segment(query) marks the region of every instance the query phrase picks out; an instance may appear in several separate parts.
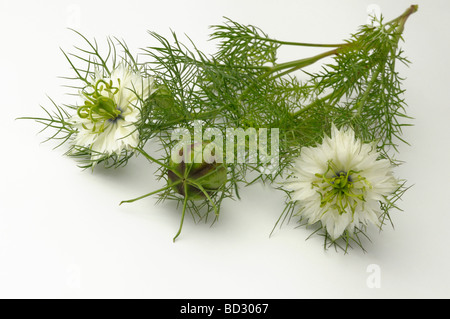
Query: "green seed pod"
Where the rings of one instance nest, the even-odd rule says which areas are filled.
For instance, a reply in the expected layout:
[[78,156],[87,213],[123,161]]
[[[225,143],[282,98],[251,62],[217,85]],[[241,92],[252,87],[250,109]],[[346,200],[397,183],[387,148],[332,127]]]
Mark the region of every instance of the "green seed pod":
[[157,89],[155,93],[151,98],[153,102],[157,107],[161,108],[170,109],[172,108],[174,104],[174,100],[173,95],[169,89],[165,86],[161,85]]
[[146,102],[147,108],[152,113],[147,115],[149,119],[152,119],[158,122],[162,122],[164,123],[167,118],[178,118],[179,116],[178,109],[175,104],[175,100],[173,95],[171,91],[167,87],[163,85],[155,85],[156,89]]
[[218,163],[214,153],[219,151],[216,145],[210,142],[204,142],[202,143],[194,143],[186,146],[179,150],[180,157],[175,161],[173,155],[169,163],[168,179],[169,183],[178,183],[172,187],[176,192],[184,196],[187,196],[189,200],[201,200],[206,198],[205,191],[209,196],[221,188],[227,182],[227,169],[222,163]]

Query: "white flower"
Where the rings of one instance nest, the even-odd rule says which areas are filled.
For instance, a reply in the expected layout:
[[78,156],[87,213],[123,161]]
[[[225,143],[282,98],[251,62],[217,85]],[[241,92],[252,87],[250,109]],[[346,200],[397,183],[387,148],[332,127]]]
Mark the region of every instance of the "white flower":
[[391,195],[398,187],[398,182],[393,176],[391,163],[385,159],[380,159],[374,145],[362,143],[361,140],[355,138],[355,132],[350,129],[338,129],[333,125],[331,132],[331,137],[326,136],[320,146],[303,148],[299,157],[294,166],[294,178],[288,183],[288,187],[293,191],[293,198],[300,207],[300,215],[307,220],[308,224],[314,224],[320,221],[322,225],[334,241],[347,231],[351,234],[355,231],[355,227],[371,223],[380,226],[380,218],[383,212],[379,203],[386,202],[386,196]]
[[140,118],[140,109],[143,100],[147,99],[154,91],[152,79],[144,77],[140,74],[121,64],[111,72],[110,77],[103,77],[98,73],[93,82],[82,94],[84,105],[78,108],[77,114],[71,118],[71,122],[78,131],[73,141],[74,146],[90,149],[91,153],[91,160],[96,161],[114,154],[120,155],[123,150],[128,150],[139,145],[139,133],[136,125]]

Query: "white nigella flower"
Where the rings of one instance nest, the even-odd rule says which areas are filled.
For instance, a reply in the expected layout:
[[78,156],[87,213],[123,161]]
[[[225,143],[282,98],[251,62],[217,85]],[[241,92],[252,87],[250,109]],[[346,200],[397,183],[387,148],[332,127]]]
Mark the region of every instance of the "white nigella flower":
[[111,72],[110,77],[103,77],[98,74],[91,85],[81,93],[85,103],[78,110],[77,114],[70,119],[73,125],[78,131],[73,141],[75,146],[91,149],[91,160],[96,161],[113,154],[120,155],[123,151],[137,146],[139,142],[139,134],[136,125],[140,118],[140,112],[141,102],[154,92],[152,78],[145,78],[140,74],[121,64]]
[[387,196],[391,195],[398,187],[398,182],[393,176],[391,163],[385,159],[380,159],[374,145],[364,143],[355,137],[354,131],[350,129],[338,129],[333,125],[331,132],[331,137],[326,136],[321,144],[316,147],[306,147],[301,150],[301,154],[294,166],[294,178],[288,183],[288,187],[293,191],[293,200],[297,201],[300,208],[299,214],[310,224],[321,223],[334,241],[343,235],[345,231],[352,234],[357,226],[371,224],[380,225],[380,218],[383,214],[379,203],[385,201]]

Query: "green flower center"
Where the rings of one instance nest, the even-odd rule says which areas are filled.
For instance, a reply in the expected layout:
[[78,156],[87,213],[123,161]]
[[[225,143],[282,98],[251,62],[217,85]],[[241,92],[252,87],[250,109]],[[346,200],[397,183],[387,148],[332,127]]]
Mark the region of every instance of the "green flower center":
[[359,202],[364,202],[367,187],[371,188],[370,184],[365,177],[361,176],[359,171],[349,170],[350,171],[337,170],[330,160],[327,170],[324,174],[314,174],[319,179],[311,185],[316,188],[321,197],[321,207],[329,206],[329,208],[337,210],[340,215],[351,211],[353,215]]
[[119,88],[113,86],[112,81],[107,82],[102,79],[97,81],[93,87],[93,92],[89,93],[83,92],[83,94],[86,98],[85,104],[79,107],[77,111],[79,117],[84,119],[87,118],[94,124],[94,128],[91,130],[95,133],[100,133],[104,131],[106,123],[114,123],[121,118],[122,110],[118,107],[113,98],[119,92]]

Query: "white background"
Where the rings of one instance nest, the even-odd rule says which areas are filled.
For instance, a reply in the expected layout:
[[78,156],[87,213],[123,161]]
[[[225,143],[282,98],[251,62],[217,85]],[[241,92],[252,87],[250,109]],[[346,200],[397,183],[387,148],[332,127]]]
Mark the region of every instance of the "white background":
[[[269,234],[282,209],[283,196],[270,188],[257,185],[242,191],[242,201],[225,202],[219,222],[212,226],[186,219],[182,234],[174,245],[172,238],[178,229],[180,213],[171,203],[155,204],[155,197],[120,207],[119,202],[151,191],[162,185],[154,180],[154,167],[140,157],[121,170],[81,171],[72,159],[63,156],[64,149],[52,150],[53,143],[40,144],[50,133],[37,134],[41,126],[31,121],[16,121],[16,117],[42,115],[39,105],[52,107],[47,95],[59,103],[74,103],[58,77],[72,75],[60,49],[70,52],[79,39],[68,27],[75,28],[91,39],[96,38],[101,45],[107,35],[123,38],[133,52],[152,44],[147,29],[168,36],[171,28],[180,35],[187,34],[204,50],[212,53],[215,43],[207,42],[208,26],[221,23],[226,16],[245,24],[257,25],[274,38],[306,42],[340,42],[367,22],[367,14],[374,3],[388,19],[396,18],[414,1],[303,1],[255,0],[197,1],[20,1],[0,0],[0,106],[1,114],[0,135],[2,144],[0,162],[0,297],[11,298],[444,298],[450,297],[449,198],[450,166],[450,91],[449,78],[450,27],[448,17],[450,1],[417,1],[420,10],[407,22],[402,46],[412,63],[411,68],[402,68],[409,115],[413,116],[415,126],[405,130],[404,136],[412,146],[401,145],[399,158],[406,162],[395,172],[415,186],[404,195],[401,205],[404,211],[391,214],[396,228],[386,227],[383,232],[372,231],[366,254],[356,247],[346,255],[332,250],[324,251],[321,238],[306,239],[311,232],[290,223],[277,230],[270,239]],[[282,59],[305,57],[305,51],[282,51]],[[372,287],[367,284],[373,274],[379,274],[380,287]]]

